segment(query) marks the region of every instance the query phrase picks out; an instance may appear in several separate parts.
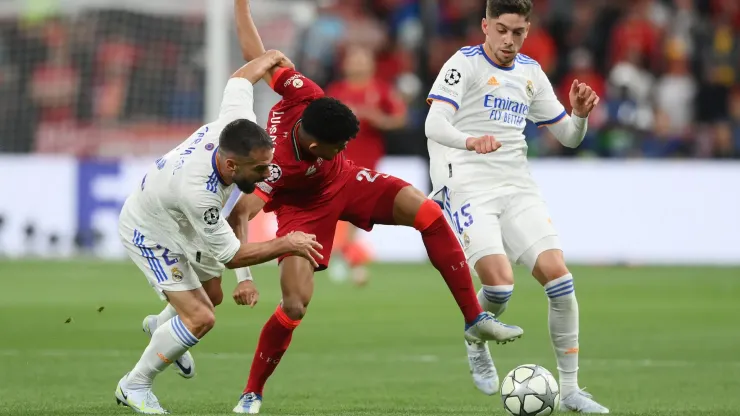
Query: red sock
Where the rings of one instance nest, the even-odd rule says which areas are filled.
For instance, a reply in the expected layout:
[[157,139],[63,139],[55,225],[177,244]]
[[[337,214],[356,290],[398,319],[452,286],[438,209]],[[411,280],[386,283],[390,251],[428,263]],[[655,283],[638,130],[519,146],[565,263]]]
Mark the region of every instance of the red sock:
[[274,313],[269,319],[263,328],[261,332],[258,344],[252,363],[247,384],[243,393],[253,392],[262,395],[265,383],[276,368],[291,342],[293,330],[298,326],[301,320],[292,320],[287,316],[279,305]]
[[479,314],[483,312],[479,303],[465,255],[456,237],[444,218],[441,209],[433,200],[428,200],[423,203],[418,212],[415,219],[414,227],[421,232],[423,241],[430,259],[435,268],[440,272],[464,316],[466,324],[474,321]]

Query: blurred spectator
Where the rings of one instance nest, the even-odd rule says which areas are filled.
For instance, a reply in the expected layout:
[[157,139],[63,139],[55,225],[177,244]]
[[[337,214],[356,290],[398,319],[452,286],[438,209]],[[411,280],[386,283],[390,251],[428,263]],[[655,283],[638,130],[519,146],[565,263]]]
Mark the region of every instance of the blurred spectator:
[[[530,32],[522,52],[539,61],[569,112],[567,92],[573,79],[588,83],[601,96],[601,104],[589,119],[589,133],[579,149],[564,149],[545,130],[528,126],[526,132],[531,157],[566,156],[633,157],[740,157],[740,0],[535,0]],[[204,55],[205,31],[204,15],[152,14],[142,12],[85,8],[73,15],[51,13],[30,21],[6,17],[0,24],[0,151],[59,151],[101,155],[100,141],[109,141],[108,154],[117,154],[134,139],[142,151],[158,152],[171,147],[160,143],[163,132],[180,138],[203,121],[205,89]],[[422,125],[428,109],[423,99],[444,62],[462,46],[482,44],[481,20],[486,6],[484,0],[318,0],[313,20],[293,19],[300,36],[294,43],[299,52],[293,55],[300,70],[356,109],[362,120],[361,135],[348,149],[352,157],[372,166],[383,154],[425,154],[426,144]]]
[[376,169],[377,164],[385,153],[385,147],[383,132],[403,128],[406,124],[406,106],[391,86],[375,77],[375,61],[371,50],[365,46],[357,45],[352,45],[347,48],[342,65],[343,78],[327,87],[326,91],[327,95],[337,98],[349,106],[358,117],[360,121],[360,131],[357,137],[351,141],[347,148],[347,157],[362,166],[372,169]]

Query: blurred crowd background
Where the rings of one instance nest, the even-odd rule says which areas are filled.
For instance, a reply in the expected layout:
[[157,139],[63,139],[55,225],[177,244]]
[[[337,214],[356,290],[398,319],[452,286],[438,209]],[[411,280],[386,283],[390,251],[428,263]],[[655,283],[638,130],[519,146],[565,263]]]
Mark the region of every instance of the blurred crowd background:
[[[600,108],[591,116],[589,134],[580,149],[563,149],[545,129],[527,128],[531,157],[570,156],[624,158],[740,158],[740,0],[536,0],[531,30],[522,52],[539,61],[567,108],[567,88],[575,77],[591,85],[602,98]],[[0,152],[70,153],[82,156],[99,156],[133,148],[143,148],[162,137],[187,137],[204,119],[205,84],[204,43],[205,19],[203,15],[155,15],[128,11],[95,9],[72,15],[8,16],[0,18]],[[356,109],[363,122],[364,142],[377,153],[426,155],[423,125],[427,110],[425,97],[442,64],[462,46],[483,43],[480,22],[485,10],[485,0],[324,0],[316,2],[316,18],[308,22],[285,21],[262,33],[267,43],[272,33],[291,33],[297,68]]]

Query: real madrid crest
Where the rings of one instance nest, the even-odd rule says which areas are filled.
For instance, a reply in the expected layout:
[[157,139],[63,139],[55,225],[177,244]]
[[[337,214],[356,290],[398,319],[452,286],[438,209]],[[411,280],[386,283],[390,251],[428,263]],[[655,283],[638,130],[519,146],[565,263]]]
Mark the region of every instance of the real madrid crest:
[[171,270],[172,280],[175,282],[180,282],[182,281],[184,276],[182,272],[176,267],[173,267]]
[[534,86],[531,80],[528,80],[527,83],[526,90],[527,96],[531,99],[533,98],[534,94]]
[[463,236],[463,242],[464,248],[468,248],[469,247],[471,242],[470,239],[469,234],[468,236],[467,232],[464,232],[462,238]]

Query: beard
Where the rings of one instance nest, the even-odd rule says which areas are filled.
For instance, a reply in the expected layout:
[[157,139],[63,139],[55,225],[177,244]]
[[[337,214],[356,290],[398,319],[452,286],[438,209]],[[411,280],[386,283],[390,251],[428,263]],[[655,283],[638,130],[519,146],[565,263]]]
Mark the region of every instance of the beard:
[[239,190],[243,193],[246,194],[250,194],[254,192],[255,190],[256,184],[253,182],[246,180],[234,180],[234,182]]

